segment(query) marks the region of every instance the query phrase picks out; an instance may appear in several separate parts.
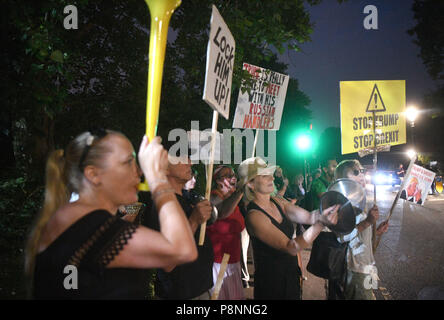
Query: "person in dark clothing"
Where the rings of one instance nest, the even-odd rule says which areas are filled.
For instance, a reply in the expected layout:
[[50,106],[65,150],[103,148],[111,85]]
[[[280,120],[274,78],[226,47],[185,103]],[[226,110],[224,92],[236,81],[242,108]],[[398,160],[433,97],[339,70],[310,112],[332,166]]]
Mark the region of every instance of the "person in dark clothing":
[[[172,188],[166,179],[167,154],[160,143],[160,138],[156,137],[149,144],[147,138],[143,139],[138,156],[143,173],[153,193],[153,200],[159,211],[158,219],[162,227],[160,232],[137,226],[116,216],[119,206],[135,203],[138,199],[137,193],[141,172],[137,164],[134,150],[129,140],[121,133],[101,129],[88,131],[76,137],[65,150],[55,150],[47,161],[44,205],[31,233],[26,250],[25,272],[32,285],[32,297],[39,299],[144,299],[146,291],[145,281],[150,268],[171,266],[192,261],[198,257],[191,231],[184,214],[176,199]],[[69,202],[69,196],[73,191],[80,196],[75,202]]]
[[[212,272],[214,257],[213,249],[211,241],[206,233],[203,246],[197,246],[198,254],[198,258],[193,262],[172,268],[157,269],[157,278],[155,282],[155,290],[156,296],[162,299],[166,299],[183,300],[187,299],[200,300],[210,300],[210,290],[213,286],[213,277]],[[196,244],[199,240],[201,224],[210,218],[213,208],[208,200],[201,197],[197,203],[193,203],[193,199],[184,197],[183,188],[186,182],[190,180],[191,176],[191,163],[188,157],[177,158],[169,156],[170,162],[168,168],[167,178],[175,191],[176,196],[186,215],[195,238]],[[242,192],[236,191],[228,198],[216,206],[218,213],[218,218],[223,218],[231,214],[242,196]],[[148,226],[156,230],[159,226],[157,221],[156,206],[152,206],[151,213],[144,223]]]
[[[273,175],[275,167],[267,165],[264,160],[258,157],[254,157],[243,161],[239,166],[238,170],[240,185],[244,187],[246,200],[250,202],[247,207],[246,226],[252,240],[255,270],[254,283],[254,299],[301,299],[300,277],[301,273],[298,264],[297,253],[306,247],[310,245],[325,225],[337,224],[337,211],[340,206],[333,206],[326,209],[322,215],[317,212],[310,213],[303,209],[293,205],[284,199],[270,197],[274,190]],[[307,231],[293,239],[294,229],[293,223],[312,225]]]

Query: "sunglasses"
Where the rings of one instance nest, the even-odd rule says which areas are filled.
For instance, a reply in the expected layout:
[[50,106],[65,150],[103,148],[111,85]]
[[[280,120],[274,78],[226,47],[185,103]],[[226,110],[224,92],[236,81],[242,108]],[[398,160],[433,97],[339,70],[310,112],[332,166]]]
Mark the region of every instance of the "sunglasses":
[[353,172],[354,176],[358,176],[361,172],[363,174],[365,173],[365,169],[354,169]]
[[79,168],[81,171],[85,168],[83,166],[89,151],[91,148],[93,143],[106,136],[107,135],[107,131],[105,129],[101,128],[94,128],[89,130],[90,135],[86,140],[86,144],[79,161]]

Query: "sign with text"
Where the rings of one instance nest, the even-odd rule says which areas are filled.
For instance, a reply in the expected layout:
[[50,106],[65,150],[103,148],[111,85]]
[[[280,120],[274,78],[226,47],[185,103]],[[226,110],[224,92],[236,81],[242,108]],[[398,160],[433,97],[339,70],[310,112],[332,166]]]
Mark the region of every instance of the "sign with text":
[[206,73],[203,100],[210,105],[213,109],[217,111],[225,118],[229,119],[229,112],[232,80],[234,64],[235,46],[235,41],[228,27],[216,7],[213,4],[212,9],[211,25],[209,41],[207,51]]
[[424,204],[430,189],[435,177],[435,173],[422,167],[417,165],[413,165],[409,175],[405,177],[406,181],[405,188],[401,192],[400,198],[405,200],[419,204]]
[[289,79],[288,75],[282,74],[246,63],[243,63],[243,69],[248,71],[253,78],[254,82],[250,92],[246,91],[243,94],[240,88],[236,110],[233,123],[233,128],[255,129],[274,130],[279,130],[281,120],[286,96]]
[[[406,143],[406,122],[404,113],[406,96],[405,93],[405,80],[387,80],[385,81],[340,81],[340,88],[341,139],[342,143],[342,154],[347,154],[374,147],[376,138],[376,146],[382,146],[387,145],[392,146]],[[375,115],[376,125],[376,137],[374,136],[373,119],[373,114]]]

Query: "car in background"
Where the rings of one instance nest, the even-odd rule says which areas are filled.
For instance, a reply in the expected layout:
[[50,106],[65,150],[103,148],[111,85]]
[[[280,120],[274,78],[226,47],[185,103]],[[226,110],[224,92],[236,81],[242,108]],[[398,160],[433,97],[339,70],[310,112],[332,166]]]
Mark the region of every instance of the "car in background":
[[397,175],[395,171],[385,170],[377,170],[376,173],[372,170],[367,170],[365,174],[366,182],[370,184],[383,185],[390,185],[394,186],[397,185],[401,185],[401,180]]

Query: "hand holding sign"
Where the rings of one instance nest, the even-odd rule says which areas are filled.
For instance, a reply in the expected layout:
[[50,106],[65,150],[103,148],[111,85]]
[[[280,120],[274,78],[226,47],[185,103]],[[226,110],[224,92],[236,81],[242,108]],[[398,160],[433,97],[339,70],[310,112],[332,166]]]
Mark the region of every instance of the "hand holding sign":
[[[207,169],[207,181],[205,197],[208,201],[210,199],[214,159],[215,137],[217,133],[218,114],[220,113],[228,120],[230,102],[232,77],[233,73],[234,63],[235,41],[229,29],[215,6],[213,4],[212,9],[210,36],[208,47],[205,83],[203,99],[206,102],[214,109],[213,113],[212,132],[211,147],[209,163]],[[203,245],[205,236],[206,221],[201,226],[199,241],[199,245]]]

